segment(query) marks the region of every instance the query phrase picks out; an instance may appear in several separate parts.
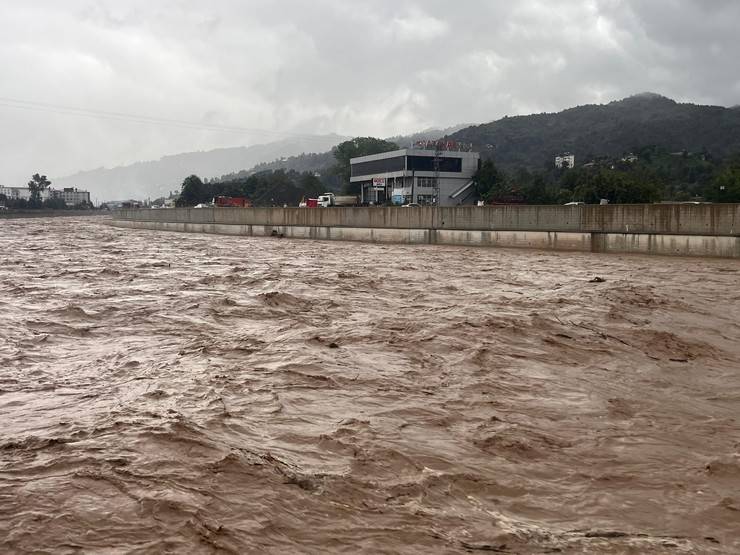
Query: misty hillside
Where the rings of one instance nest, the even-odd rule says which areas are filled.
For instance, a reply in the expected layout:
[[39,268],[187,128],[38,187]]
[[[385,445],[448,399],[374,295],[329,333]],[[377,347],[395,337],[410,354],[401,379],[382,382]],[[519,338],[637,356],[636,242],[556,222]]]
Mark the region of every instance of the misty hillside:
[[100,201],[133,198],[154,198],[180,189],[183,179],[192,174],[210,178],[232,173],[264,163],[287,157],[313,152],[325,152],[346,138],[336,135],[328,135],[311,138],[292,138],[265,144],[243,147],[225,148],[208,151],[186,153],[168,156],[155,161],[140,162],[129,165],[109,169],[103,168],[81,172],[68,177],[51,179],[55,188],[74,187],[89,190],[92,197]]
[[574,153],[577,166],[597,156],[620,156],[640,147],[654,145],[673,151],[702,152],[705,148],[712,156],[722,158],[734,152],[740,152],[740,110],[715,106],[682,104],[655,94],[645,93],[603,105],[586,105],[558,112],[504,118],[490,123],[468,127],[450,135],[455,140],[473,143],[484,157],[493,157],[497,164],[505,168],[522,167],[538,169],[551,164],[554,156],[565,151]]
[[[501,168],[519,168],[540,169],[551,166],[555,155],[568,151],[575,154],[577,166],[596,157],[609,156],[616,157],[645,146],[655,146],[671,151],[707,152],[716,159],[740,151],[740,109],[679,103],[656,94],[646,93],[602,105],[584,105],[559,112],[507,117],[486,124],[427,130],[411,135],[389,138],[404,148],[421,139],[433,139],[445,136],[459,141],[472,143],[484,158],[492,157]],[[179,189],[184,177],[193,173],[205,178],[225,181],[243,178],[254,173],[279,169],[322,173],[326,182],[327,170],[335,163],[330,148],[347,138],[335,135],[322,137],[288,139],[267,144],[174,155],[155,161],[136,163],[128,166],[82,172],[69,177],[53,179],[54,187],[76,187],[90,190],[93,198],[100,200],[157,197]],[[326,183],[325,187],[338,188],[342,185]]]
[[[410,146],[415,140],[439,138],[445,136],[461,142],[473,143],[475,150],[480,152],[483,158],[493,158],[499,166],[506,169],[525,168],[537,170],[552,166],[554,156],[566,151],[575,154],[577,166],[596,157],[620,157],[626,153],[649,146],[654,146],[670,151],[707,152],[715,158],[723,158],[730,154],[740,152],[740,109],[679,103],[656,94],[644,93],[602,105],[586,105],[558,112],[509,117],[481,125],[461,126],[443,130],[430,129],[413,135],[388,138],[403,147]],[[279,169],[322,172],[334,163],[331,152],[324,152],[269,162],[241,172],[242,176],[258,171]]]
[[[221,181],[243,178],[258,172],[279,170],[321,173],[326,179],[326,173],[336,162],[331,151],[319,153],[305,153],[295,156],[289,156],[284,159],[278,159],[258,164],[253,167],[245,168],[238,172],[220,176]],[[431,128],[409,135],[399,135],[386,138],[386,140],[396,143],[403,148],[411,146],[415,141],[424,140],[432,140],[457,131],[468,126],[468,124],[461,124],[443,129]],[[340,184],[334,184],[334,188],[342,186]]]

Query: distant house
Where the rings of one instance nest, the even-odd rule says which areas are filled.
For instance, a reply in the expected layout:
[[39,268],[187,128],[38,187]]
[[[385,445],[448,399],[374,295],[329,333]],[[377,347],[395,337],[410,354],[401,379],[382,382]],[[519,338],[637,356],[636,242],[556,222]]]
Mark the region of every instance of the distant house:
[[[41,200],[61,198],[67,206],[72,207],[77,205],[90,203],[90,193],[87,191],[81,191],[75,188],[65,188],[61,190],[50,188],[40,190],[40,196]],[[31,199],[31,190],[27,187],[8,187],[0,186],[0,194],[4,194],[9,200],[25,200],[27,201]]]
[[[6,196],[10,200],[31,200],[31,190],[27,187],[12,187],[0,186],[0,193]],[[51,189],[43,189],[40,193],[41,201],[50,198]]]
[[77,206],[83,204],[90,204],[90,193],[87,191],[82,191],[75,188],[65,188],[62,190],[51,190],[52,198],[60,198],[65,202],[66,206],[71,207]]
[[555,157],[555,166],[558,168],[573,168],[575,165],[575,158],[573,154],[567,152],[562,154]]
[[623,162],[629,163],[633,163],[638,160],[638,156],[632,153],[629,153],[620,160]]

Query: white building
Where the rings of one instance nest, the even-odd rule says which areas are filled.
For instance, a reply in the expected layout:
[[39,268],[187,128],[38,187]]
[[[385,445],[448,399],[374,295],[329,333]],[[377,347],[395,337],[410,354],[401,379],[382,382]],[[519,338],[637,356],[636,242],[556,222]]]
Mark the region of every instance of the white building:
[[73,207],[82,204],[90,204],[90,193],[87,191],[81,191],[75,188],[64,188],[62,191],[52,190],[52,194],[54,198],[60,198],[64,200],[65,204],[69,207]]
[[[90,204],[90,193],[87,191],[81,191],[75,188],[66,188],[59,190],[47,188],[40,191],[40,196],[42,201],[52,198],[59,198],[63,200],[67,206],[72,207],[84,203]],[[4,195],[11,201],[23,200],[27,201],[31,199],[31,190],[27,187],[10,187],[0,186],[0,194]]]
[[573,168],[575,165],[575,158],[573,154],[569,153],[565,153],[555,157],[555,166],[558,168]]
[[355,158],[351,159],[351,175],[350,182],[360,184],[362,204],[384,204],[390,202],[397,205],[414,203],[422,205],[453,206],[464,204],[474,204],[477,200],[473,183],[473,176],[479,167],[480,155],[475,152],[455,150],[440,150],[428,148],[416,147]]
[[[10,200],[30,200],[31,196],[31,192],[29,188],[25,187],[12,187],[0,186],[0,193],[6,196]],[[45,189],[41,191],[41,199],[44,200],[50,198],[50,189]]]
[[620,160],[627,163],[634,163],[638,161],[638,156],[632,153],[629,153]]

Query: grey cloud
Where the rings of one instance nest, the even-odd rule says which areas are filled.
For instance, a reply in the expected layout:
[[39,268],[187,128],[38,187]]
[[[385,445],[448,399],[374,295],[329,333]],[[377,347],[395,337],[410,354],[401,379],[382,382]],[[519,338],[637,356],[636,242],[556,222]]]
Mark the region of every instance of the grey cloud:
[[[412,0],[218,1],[207,3],[193,0],[143,1],[42,0],[0,5],[0,97],[215,124],[289,132],[390,135],[463,122],[481,122],[512,114],[557,110],[588,102],[604,102],[649,89],[681,100],[732,105],[739,103],[740,83],[734,60],[740,50],[740,38],[735,28],[740,18],[740,3],[728,1],[673,0],[469,1]],[[245,134],[150,125],[0,106],[0,184],[16,184],[37,170],[56,176],[103,165],[110,166],[177,152],[270,141],[275,135]]]

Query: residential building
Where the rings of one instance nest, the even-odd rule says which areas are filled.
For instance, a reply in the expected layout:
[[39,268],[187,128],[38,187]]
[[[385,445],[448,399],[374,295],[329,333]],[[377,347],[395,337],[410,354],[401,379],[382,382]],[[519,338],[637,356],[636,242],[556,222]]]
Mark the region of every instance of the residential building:
[[[12,187],[0,186],[0,193],[6,196],[10,200],[30,200],[31,196],[31,190],[27,187]],[[50,198],[50,189],[45,189],[41,191],[41,199],[44,200]]]
[[567,152],[555,157],[555,166],[558,168],[571,168],[575,167],[575,158],[573,154]]
[[638,156],[632,153],[628,153],[628,154],[624,156],[621,160],[623,162],[630,163],[634,163],[638,161]]
[[87,191],[82,191],[75,188],[65,188],[62,190],[52,190],[52,196],[55,198],[61,198],[69,208],[83,204],[90,204],[90,193]]
[[464,204],[474,205],[478,199],[473,184],[473,177],[480,164],[480,157],[479,153],[469,151],[470,146],[444,141],[424,141],[416,144],[411,148],[360,157],[351,159],[351,183],[360,185],[362,204],[412,204],[446,206],[452,206]]
[[[40,191],[41,200],[47,200],[51,198],[59,198],[63,200],[67,206],[73,207],[85,203],[90,204],[90,193],[87,191],[81,191],[75,188],[65,188],[61,190],[51,188],[47,188]],[[5,195],[10,201],[25,200],[30,200],[31,196],[31,190],[27,187],[10,187],[0,186],[0,194]]]

